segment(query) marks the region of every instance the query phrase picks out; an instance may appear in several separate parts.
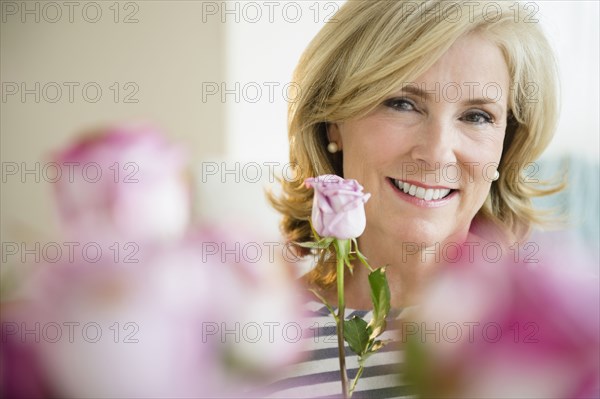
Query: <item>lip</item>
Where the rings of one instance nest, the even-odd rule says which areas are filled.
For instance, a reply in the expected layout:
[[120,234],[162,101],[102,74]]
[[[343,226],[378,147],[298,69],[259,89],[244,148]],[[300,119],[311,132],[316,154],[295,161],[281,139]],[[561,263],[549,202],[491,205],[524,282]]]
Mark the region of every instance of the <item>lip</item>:
[[[427,201],[410,195],[397,188],[391,180],[391,178],[387,178],[385,179],[390,187],[395,193],[398,196],[403,200],[419,207],[424,208],[434,208],[441,207],[446,205],[454,199],[458,194],[458,190],[454,189],[449,195],[441,199]],[[425,186],[420,184],[414,184],[425,188],[447,188],[449,187],[437,186],[438,187],[430,186]],[[400,180],[408,183],[413,184],[413,183],[407,180]]]

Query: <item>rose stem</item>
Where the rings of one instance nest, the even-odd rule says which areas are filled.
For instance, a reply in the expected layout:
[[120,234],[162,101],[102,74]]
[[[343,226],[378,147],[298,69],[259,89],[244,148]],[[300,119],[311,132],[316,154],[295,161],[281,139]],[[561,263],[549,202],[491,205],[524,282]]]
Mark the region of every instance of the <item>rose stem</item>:
[[344,257],[340,256],[340,251],[338,248],[337,255],[337,281],[338,303],[338,326],[337,330],[338,348],[340,370],[340,374],[342,386],[343,397],[348,399],[348,393],[347,389],[348,381],[345,362],[344,339],[345,304],[344,301]]

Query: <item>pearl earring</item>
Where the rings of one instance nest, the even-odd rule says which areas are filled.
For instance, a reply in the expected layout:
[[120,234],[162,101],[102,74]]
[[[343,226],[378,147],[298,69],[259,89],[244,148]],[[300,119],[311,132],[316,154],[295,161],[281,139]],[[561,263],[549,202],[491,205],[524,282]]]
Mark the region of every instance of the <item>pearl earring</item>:
[[339,148],[336,142],[330,142],[327,147],[328,152],[333,154],[334,153],[338,152]]
[[499,171],[497,170],[496,170],[494,175],[492,179],[493,181],[497,181],[499,179],[500,175]]

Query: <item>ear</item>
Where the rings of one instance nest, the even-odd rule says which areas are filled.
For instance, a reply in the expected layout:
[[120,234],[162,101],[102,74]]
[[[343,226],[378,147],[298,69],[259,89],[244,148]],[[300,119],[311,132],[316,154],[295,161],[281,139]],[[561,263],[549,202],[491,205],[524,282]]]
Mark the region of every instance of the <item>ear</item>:
[[338,123],[327,123],[327,133],[328,141],[330,142],[334,142],[338,145],[338,149],[341,150],[343,146],[342,140],[342,136],[340,130],[340,124]]

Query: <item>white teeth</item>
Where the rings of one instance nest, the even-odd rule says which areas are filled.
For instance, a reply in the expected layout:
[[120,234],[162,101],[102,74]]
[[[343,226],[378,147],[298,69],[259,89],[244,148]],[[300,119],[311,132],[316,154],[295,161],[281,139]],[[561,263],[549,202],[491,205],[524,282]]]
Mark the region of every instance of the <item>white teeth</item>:
[[425,194],[424,199],[428,201],[432,199],[433,198],[434,190],[435,189],[427,189],[425,192]]
[[440,189],[440,198],[442,198],[449,194],[451,190],[449,189]]
[[397,180],[393,180],[397,187],[405,193],[420,199],[423,199],[427,201],[440,199],[444,197],[450,193],[451,189],[428,189]]

